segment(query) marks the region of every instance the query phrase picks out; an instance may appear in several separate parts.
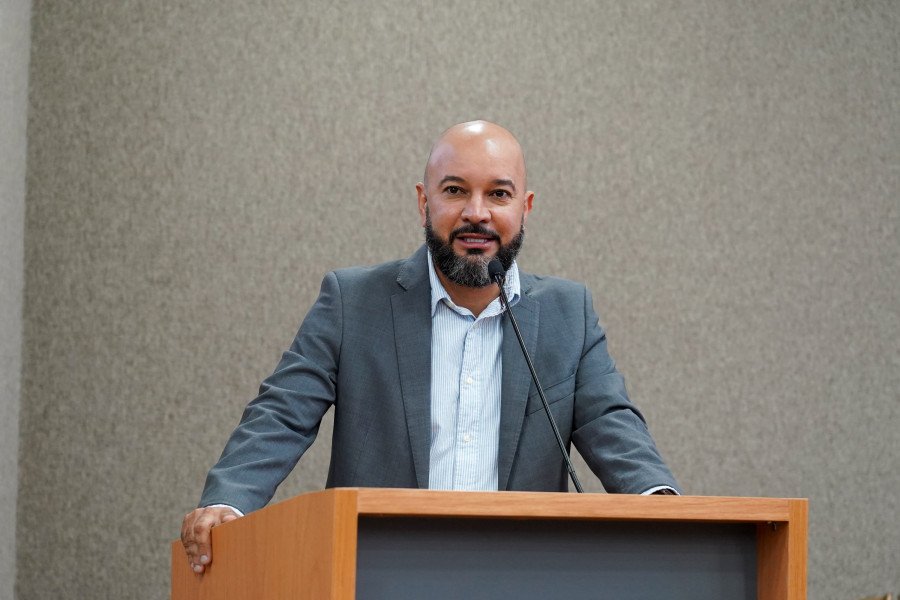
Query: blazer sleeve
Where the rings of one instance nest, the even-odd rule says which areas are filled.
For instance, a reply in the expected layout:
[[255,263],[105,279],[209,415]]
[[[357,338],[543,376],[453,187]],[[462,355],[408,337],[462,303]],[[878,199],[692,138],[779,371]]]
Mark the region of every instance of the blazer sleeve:
[[639,494],[655,486],[665,485],[681,491],[657,449],[641,413],[628,397],[623,379],[607,350],[606,335],[594,310],[590,293],[584,289],[584,313],[585,333],[583,349],[576,376],[572,441],[582,456],[608,492]]
[[231,435],[218,461],[208,473],[199,505],[227,504],[247,513],[265,506],[274,494],[277,487],[290,472],[315,439],[322,417],[335,401],[338,363],[341,349],[343,315],[340,288],[336,275],[332,272],[324,277],[318,298],[303,322],[288,351],[284,353],[274,372],[261,383],[258,396],[248,404],[237,427]]

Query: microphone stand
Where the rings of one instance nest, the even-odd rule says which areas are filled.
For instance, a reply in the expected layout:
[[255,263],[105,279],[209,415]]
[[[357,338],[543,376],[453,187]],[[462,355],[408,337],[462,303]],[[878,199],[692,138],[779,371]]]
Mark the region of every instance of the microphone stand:
[[522,336],[516,320],[512,312],[504,289],[505,277],[505,270],[499,260],[495,258],[490,261],[488,267],[490,278],[498,285],[501,303],[506,313],[509,317],[541,401],[548,418],[570,477],[578,493],[583,493],[583,489],[577,476],[555,421],[550,411],[548,403]]

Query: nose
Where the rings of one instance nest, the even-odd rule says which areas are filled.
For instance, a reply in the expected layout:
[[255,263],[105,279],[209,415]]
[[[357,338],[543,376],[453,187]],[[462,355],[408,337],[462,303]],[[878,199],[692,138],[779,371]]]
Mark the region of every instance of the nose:
[[465,205],[462,212],[461,217],[464,221],[472,223],[482,223],[490,221],[491,216],[488,207],[485,202],[483,195],[479,193],[473,193]]

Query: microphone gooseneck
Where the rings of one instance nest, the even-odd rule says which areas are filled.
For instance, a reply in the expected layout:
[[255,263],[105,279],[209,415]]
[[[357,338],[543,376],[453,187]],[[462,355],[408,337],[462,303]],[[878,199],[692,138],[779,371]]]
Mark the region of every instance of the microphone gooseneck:
[[517,322],[510,308],[504,288],[506,270],[499,259],[495,257],[488,263],[488,272],[490,279],[498,285],[501,303],[510,320],[542,403],[572,481],[577,491],[583,494],[583,489],[578,479],[555,420],[552,415],[548,403],[529,354],[527,350]]

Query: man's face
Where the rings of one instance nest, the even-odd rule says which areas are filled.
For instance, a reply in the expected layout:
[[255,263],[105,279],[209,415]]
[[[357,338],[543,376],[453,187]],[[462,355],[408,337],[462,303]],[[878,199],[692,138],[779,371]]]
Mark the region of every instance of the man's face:
[[450,281],[468,287],[484,287],[491,283],[487,275],[487,264],[494,256],[498,256],[506,269],[510,267],[522,243],[525,222],[532,206],[533,194],[525,190],[525,168],[518,143],[504,130],[478,124],[445,135],[434,148],[426,170],[425,182],[417,185],[419,209],[428,244],[438,268]]

